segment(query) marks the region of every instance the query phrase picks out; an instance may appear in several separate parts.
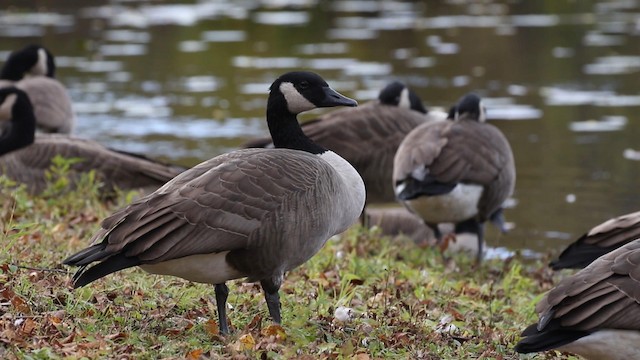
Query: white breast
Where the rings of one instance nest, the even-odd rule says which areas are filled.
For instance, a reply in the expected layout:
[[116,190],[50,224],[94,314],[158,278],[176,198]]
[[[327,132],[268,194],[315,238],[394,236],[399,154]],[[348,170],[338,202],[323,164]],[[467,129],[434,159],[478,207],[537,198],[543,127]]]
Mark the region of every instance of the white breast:
[[351,164],[335,153],[331,151],[326,151],[319,156],[326,161],[341,175],[346,197],[336,200],[341,202],[344,214],[355,215],[353,219],[351,217],[343,219],[340,232],[344,231],[355,222],[360,215],[364,207],[366,195],[364,183],[360,175]]
[[478,204],[484,187],[478,185],[458,184],[452,191],[446,194],[435,196],[424,196],[411,200],[406,201],[407,205],[429,223],[460,222],[471,218],[477,215],[478,211]]
[[229,265],[226,260],[226,256],[229,251],[215,253],[194,255],[165,261],[160,263],[141,265],[142,269],[150,273],[162,275],[171,275],[195,282],[213,284],[219,284],[229,280],[241,278],[246,276]]

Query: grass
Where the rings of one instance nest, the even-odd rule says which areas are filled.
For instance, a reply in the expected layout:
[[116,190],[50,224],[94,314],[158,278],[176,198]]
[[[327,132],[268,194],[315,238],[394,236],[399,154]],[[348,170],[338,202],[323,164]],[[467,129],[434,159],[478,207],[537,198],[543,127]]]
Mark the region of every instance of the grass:
[[[122,193],[105,203],[97,195],[99,187],[90,175],[73,191],[64,190],[61,172],[42,196],[31,196],[22,189],[11,189],[5,179],[0,187],[0,359],[68,359],[121,358],[144,359],[170,358],[301,359],[570,359],[568,355],[557,353],[521,356],[512,351],[521,330],[536,319],[533,309],[535,303],[554,283],[553,275],[542,261],[525,260],[515,257],[506,261],[488,261],[479,266],[461,253],[445,260],[437,249],[419,249],[410,241],[393,241],[372,230],[354,227],[338,238],[333,239],[309,262],[288,274],[281,290],[283,321],[282,327],[271,324],[259,285],[230,281],[229,313],[233,333],[225,338],[219,335],[212,286],[192,283],[175,278],[150,275],[136,269],[121,271],[75,291],[69,285],[74,270],[60,265],[62,259],[85,246],[102,219],[131,200],[133,193]],[[350,317],[336,316],[336,311],[351,313]]]

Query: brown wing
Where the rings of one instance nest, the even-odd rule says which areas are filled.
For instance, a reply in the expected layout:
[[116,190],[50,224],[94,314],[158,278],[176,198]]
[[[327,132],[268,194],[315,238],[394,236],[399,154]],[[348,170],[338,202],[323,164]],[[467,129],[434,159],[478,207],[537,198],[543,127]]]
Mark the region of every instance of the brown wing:
[[461,120],[457,121],[436,122],[422,125],[409,134],[397,152],[404,155],[396,157],[394,173],[394,182],[408,178],[415,169],[423,167],[432,181],[444,184],[466,183],[484,186],[483,194],[479,206],[480,215],[486,218],[491,215],[513,191],[515,184],[515,164],[509,143],[501,132],[492,125],[475,121]]
[[588,331],[607,328],[640,330],[640,241],[635,241],[599,258],[586,268],[560,282],[558,286],[550,291],[544,299],[537,304],[536,310],[542,318],[538,327],[541,331],[548,324],[552,322],[558,323],[564,328]]
[[123,189],[156,188],[162,185],[184,170],[180,167],[170,166],[139,157],[113,151],[93,141],[59,135],[43,135],[37,136],[33,144],[21,149],[11,152],[0,157],[0,173],[20,183],[24,183],[32,192],[39,192],[45,189],[47,182],[45,172],[51,167],[53,158],[57,155],[67,158],[73,158],[81,160],[72,166],[71,173],[72,179],[91,170],[95,170],[99,180],[105,183],[107,192],[116,187]]
[[635,212],[611,219],[595,227],[567,247],[556,260],[552,261],[550,265],[553,269],[572,268],[583,268],[599,257],[624,245],[640,237],[640,212]]
[[[392,183],[393,158],[398,147],[407,134],[419,125],[423,123],[446,118],[445,114],[440,115],[435,112],[431,116],[422,114],[415,111],[394,106],[382,105],[377,102],[370,102],[355,108],[347,108],[333,111],[317,119],[304,123],[302,127],[304,133],[316,143],[335,152],[349,162],[360,173],[366,185],[368,202],[391,202],[395,201]],[[269,138],[254,140],[244,145],[248,147],[264,147],[271,143]]]
[[73,129],[75,125],[75,117],[72,109],[71,100],[65,88],[57,80],[43,76],[38,76],[24,79],[16,83],[16,86],[26,92],[33,106],[38,128],[44,132],[55,133],[70,133]]
[[[258,242],[270,237],[251,237],[252,233],[264,227],[265,217],[275,215],[275,210],[300,197],[304,197],[318,187],[318,182],[330,181],[331,177],[321,177],[323,173],[335,173],[332,167],[317,156],[297,151],[277,149],[273,150],[249,149],[225,154],[205,162],[181,174],[154,193],[137,201],[103,221],[102,228],[94,237],[95,242],[104,241],[106,246],[97,261],[122,252],[128,257],[136,257],[143,263],[153,263],[186,256],[238,249],[247,249],[260,246]],[[321,187],[324,192],[334,186]],[[282,157],[287,157],[287,161],[282,161]]]

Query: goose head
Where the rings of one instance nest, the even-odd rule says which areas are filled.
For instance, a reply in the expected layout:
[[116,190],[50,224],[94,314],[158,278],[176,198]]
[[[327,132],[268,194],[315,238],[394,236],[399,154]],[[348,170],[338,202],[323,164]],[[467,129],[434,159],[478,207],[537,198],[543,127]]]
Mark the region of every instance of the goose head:
[[387,105],[396,106],[420,112],[424,114],[428,112],[418,95],[403,83],[398,81],[393,81],[384,88],[381,91],[378,97],[379,103]]
[[35,138],[35,133],[36,121],[32,105],[30,100],[25,92],[15,87],[0,88],[0,125],[5,129],[0,138],[0,155],[24,147],[33,143]]
[[297,120],[297,114],[317,108],[341,106],[357,106],[357,102],[340,94],[331,88],[322,77],[312,72],[296,71],[283,74],[271,84],[267,107],[267,121],[274,145],[278,148],[288,148],[309,151],[315,153],[320,153],[327,149],[314,144],[303,132]]
[[[462,119],[469,120],[477,121],[482,123],[486,121],[486,111],[484,106],[479,96],[473,93],[470,93],[463,96],[458,102],[456,106],[452,109],[453,113],[453,120],[457,121]],[[451,118],[451,110],[449,115]]]
[[28,45],[22,49],[12,52],[7,59],[0,73],[0,79],[15,81],[19,81],[26,76],[45,76],[53,78],[55,75],[55,63],[53,55],[44,47],[37,45]]

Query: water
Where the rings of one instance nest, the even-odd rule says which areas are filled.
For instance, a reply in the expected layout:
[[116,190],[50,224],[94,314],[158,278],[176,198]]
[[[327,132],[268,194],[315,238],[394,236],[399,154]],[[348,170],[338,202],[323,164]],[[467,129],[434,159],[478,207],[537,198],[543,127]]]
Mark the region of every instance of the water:
[[247,139],[267,133],[264,114],[268,86],[278,74],[300,68],[318,71],[335,89],[362,102],[375,97],[379,88],[392,79],[407,81],[430,106],[447,108],[466,92],[476,91],[486,99],[490,121],[504,132],[512,144],[518,172],[516,192],[505,215],[514,227],[508,235],[499,237],[493,229],[488,232],[488,244],[514,250],[557,251],[596,224],[607,218],[640,209],[640,197],[635,190],[640,169],[639,135],[640,1],[490,1],[481,3],[459,0],[436,2],[272,0],[258,1],[173,1],[97,0],[48,2],[9,0],[0,12],[0,60],[5,58],[8,52],[32,42],[44,43],[57,57],[59,79],[69,88],[78,117],[77,135],[91,138],[115,147],[189,165],[233,149]]

